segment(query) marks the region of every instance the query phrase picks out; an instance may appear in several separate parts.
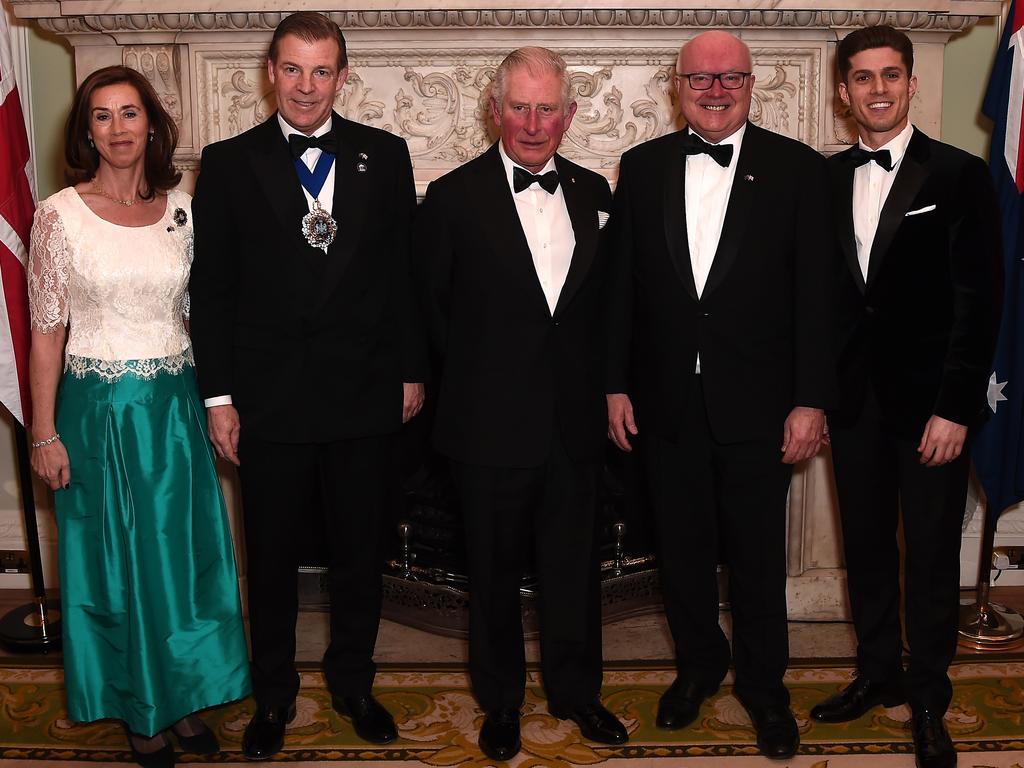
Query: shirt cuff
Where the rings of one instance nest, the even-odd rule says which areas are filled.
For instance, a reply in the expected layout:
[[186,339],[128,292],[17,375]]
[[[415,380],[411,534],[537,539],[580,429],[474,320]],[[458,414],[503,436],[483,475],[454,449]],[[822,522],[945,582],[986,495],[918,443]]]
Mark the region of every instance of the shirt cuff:
[[203,405],[207,408],[224,405],[232,405],[232,397],[229,395],[224,395],[205,399]]

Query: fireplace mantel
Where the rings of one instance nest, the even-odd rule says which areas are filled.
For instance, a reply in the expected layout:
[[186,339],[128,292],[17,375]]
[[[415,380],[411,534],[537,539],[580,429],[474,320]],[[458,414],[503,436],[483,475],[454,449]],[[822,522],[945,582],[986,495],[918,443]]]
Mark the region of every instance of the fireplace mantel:
[[915,123],[933,135],[940,134],[943,50],[951,35],[968,30],[980,17],[1000,15],[1000,0],[907,0],[871,3],[855,8],[842,0],[795,1],[653,0],[627,4],[621,0],[503,0],[447,0],[439,10],[437,0],[362,0],[351,9],[331,10],[318,3],[289,0],[224,0],[215,4],[185,0],[13,0],[14,13],[68,39],[74,48],[77,79],[104,65],[125,63],[145,73],[179,123],[181,139],[177,161],[192,184],[202,146],[249,128],[274,111],[273,96],[264,71],[264,55],[272,30],[286,12],[303,9],[324,10],[344,29],[350,46],[351,74],[336,106],[343,115],[398,133],[408,140],[421,193],[429,181],[477,154],[492,141],[481,99],[495,67],[510,49],[526,44],[545,45],[561,51],[571,66],[579,109],[561,151],[614,180],[619,155],[628,147],[679,127],[670,74],[679,44],[706,28],[725,28],[743,37],[753,49],[756,77],[752,119],[758,124],[799,139],[824,152],[836,151],[854,136],[834,92],[832,55],[835,44],[849,29],[885,22],[906,30],[916,43],[917,70],[923,73],[913,116]]

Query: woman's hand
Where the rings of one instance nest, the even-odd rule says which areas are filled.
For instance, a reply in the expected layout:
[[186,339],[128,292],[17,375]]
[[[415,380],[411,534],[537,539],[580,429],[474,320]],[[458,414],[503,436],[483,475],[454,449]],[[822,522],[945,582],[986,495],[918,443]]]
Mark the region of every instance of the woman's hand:
[[70,481],[70,466],[68,454],[62,442],[58,439],[52,443],[32,449],[30,462],[33,470],[53,490],[69,487]]

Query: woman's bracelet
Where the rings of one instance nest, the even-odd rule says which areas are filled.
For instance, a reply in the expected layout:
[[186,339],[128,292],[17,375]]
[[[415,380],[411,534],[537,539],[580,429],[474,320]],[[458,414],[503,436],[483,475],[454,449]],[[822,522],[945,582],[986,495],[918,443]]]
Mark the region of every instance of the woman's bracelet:
[[38,442],[34,442],[31,444],[33,449],[35,449],[49,445],[61,439],[59,433],[54,433],[54,435],[47,439]]

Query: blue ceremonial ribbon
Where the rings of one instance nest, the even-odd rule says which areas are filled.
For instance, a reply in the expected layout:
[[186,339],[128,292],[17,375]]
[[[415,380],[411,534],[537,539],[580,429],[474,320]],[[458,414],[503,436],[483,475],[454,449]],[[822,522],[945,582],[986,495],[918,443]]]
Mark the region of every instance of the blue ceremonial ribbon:
[[299,157],[294,160],[295,167],[302,185],[315,200],[320,193],[335,159],[335,155],[321,150],[321,154],[312,172]]

